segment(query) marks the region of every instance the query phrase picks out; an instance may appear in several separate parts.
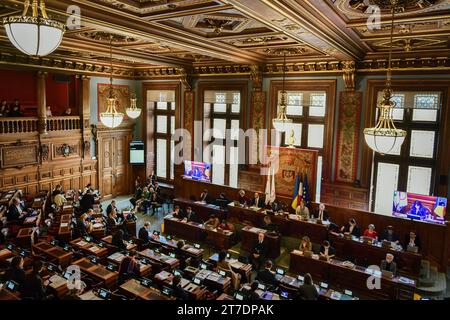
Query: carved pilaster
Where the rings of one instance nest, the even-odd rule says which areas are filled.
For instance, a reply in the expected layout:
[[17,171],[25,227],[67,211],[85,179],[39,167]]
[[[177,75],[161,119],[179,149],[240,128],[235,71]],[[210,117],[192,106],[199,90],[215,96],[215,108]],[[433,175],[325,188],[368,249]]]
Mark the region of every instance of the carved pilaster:
[[355,80],[356,66],[355,61],[343,61],[342,63],[343,77],[345,85],[347,91],[354,91],[355,89]]
[[185,87],[185,91],[189,91],[188,92],[192,91],[191,78],[188,74],[186,70],[187,69],[181,68],[177,70],[180,77],[180,80],[184,87]]
[[38,71],[37,76],[37,87],[38,107],[37,111],[38,117],[38,129],[40,134],[47,134],[47,124],[46,101],[46,82],[47,72]]
[[252,65],[250,68],[251,72],[250,74],[250,78],[252,82],[253,91],[261,91],[263,86],[263,67],[259,65]]

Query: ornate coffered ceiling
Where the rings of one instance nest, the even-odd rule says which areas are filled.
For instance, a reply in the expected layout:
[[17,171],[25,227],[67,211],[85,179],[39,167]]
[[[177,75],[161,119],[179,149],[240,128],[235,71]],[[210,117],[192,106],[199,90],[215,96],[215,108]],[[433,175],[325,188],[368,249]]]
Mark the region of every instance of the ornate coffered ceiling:
[[[204,67],[240,65],[257,65],[276,66],[282,63],[284,51],[291,66],[328,65],[337,61],[356,61],[360,66],[363,61],[384,60],[389,46],[390,24],[390,0],[89,0],[46,0],[48,11],[53,18],[63,21],[67,18],[67,7],[76,4],[81,10],[82,25],[80,29],[68,30],[61,46],[49,59],[67,57],[73,59],[78,58],[93,65],[107,63],[109,59],[109,41],[112,34],[114,64],[131,70],[142,70],[146,68],[184,68],[188,70]],[[400,0],[394,31],[394,59],[418,59],[450,56],[450,0]],[[20,13],[23,4],[23,0],[1,0],[0,5],[0,17]],[[369,28],[367,23],[369,16],[368,7],[378,5],[381,11],[380,25],[376,28]],[[12,47],[1,27],[0,36],[0,50],[11,56],[19,53]],[[319,67],[310,70],[323,70]]]

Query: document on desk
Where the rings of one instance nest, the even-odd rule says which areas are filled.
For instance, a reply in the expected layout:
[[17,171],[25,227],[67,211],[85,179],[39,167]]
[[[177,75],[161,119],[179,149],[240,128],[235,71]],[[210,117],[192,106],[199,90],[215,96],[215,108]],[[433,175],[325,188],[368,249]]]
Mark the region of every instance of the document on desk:
[[54,275],[49,279],[50,283],[50,287],[54,288],[55,289],[63,285],[67,284],[67,280],[64,278],[58,275]]
[[89,248],[89,251],[94,252],[94,253],[100,250],[97,246],[91,246],[93,247]]
[[239,269],[243,267],[244,265],[244,264],[238,261],[234,262],[230,262],[230,265],[234,268]]
[[112,260],[117,261],[122,260],[122,259],[124,255],[122,253],[118,252],[115,253],[109,256],[109,259]]
[[170,258],[166,260],[166,263],[171,264],[173,264],[177,262],[177,259],[175,258]]
[[98,228],[102,228],[103,226],[103,224],[101,223],[95,223],[93,226],[93,228],[98,229]]
[[76,245],[82,247],[88,244],[86,241],[82,240],[78,242],[77,241]]
[[64,228],[62,227],[67,227],[68,225],[68,223],[62,223],[61,222],[60,227]]

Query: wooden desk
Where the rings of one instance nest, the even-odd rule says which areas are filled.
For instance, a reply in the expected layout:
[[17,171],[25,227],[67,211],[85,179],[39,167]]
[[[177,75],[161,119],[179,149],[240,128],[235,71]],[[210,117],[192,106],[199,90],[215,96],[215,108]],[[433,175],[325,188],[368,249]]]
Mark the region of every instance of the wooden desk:
[[92,236],[96,238],[101,238],[105,236],[106,227],[102,219],[103,218],[95,218],[93,222],[92,220],[93,225],[93,229],[91,233]]
[[174,298],[168,297],[161,294],[158,290],[141,285],[139,281],[135,279],[132,279],[121,285],[119,289],[127,295],[135,297],[144,300],[174,300]]
[[118,273],[116,272],[110,271],[103,266],[95,264],[86,258],[83,258],[73,263],[73,264],[79,266],[82,271],[88,274],[98,280],[103,282],[106,287],[110,289],[114,289],[117,285]]
[[60,223],[58,231],[58,237],[61,241],[68,242],[71,240],[71,214],[62,214],[61,217]]
[[360,265],[380,265],[381,261],[385,259],[388,252],[394,255],[398,270],[409,276],[418,278],[420,274],[421,261],[422,257],[420,254],[413,253],[405,251],[398,251],[380,246],[363,243],[358,240],[346,239],[330,232],[330,238],[332,245],[336,250],[336,255],[340,258],[350,260],[356,259],[356,263]]
[[8,259],[14,255],[13,252],[6,248],[1,250],[0,251],[0,260],[3,261]]
[[[235,259],[228,260],[227,258],[227,260],[230,264],[231,267],[233,271],[238,273],[241,274],[242,278],[242,283],[250,282],[251,281],[251,277],[252,265],[250,264],[245,264],[240,262]],[[217,264],[219,256],[218,253],[215,253],[208,259],[215,267]]]
[[152,262],[161,264],[165,267],[171,270],[178,268],[180,263],[178,259],[159,253],[155,253],[152,249],[146,249],[140,252],[139,251],[139,255],[144,257],[148,259]]
[[[123,240],[124,245],[125,243],[126,249],[126,250],[130,250],[129,251],[137,249],[137,245],[128,241]],[[112,246],[112,234],[101,239],[103,241],[107,243]]]
[[[121,263],[125,256],[124,254],[120,252],[116,252],[107,257],[107,261],[108,261],[118,266],[120,266]],[[151,269],[151,265],[141,263],[139,260],[138,263],[140,271],[140,276],[142,277],[146,277],[150,275]]]
[[[186,279],[182,278],[180,282],[180,285],[191,300],[201,300],[205,295],[207,291],[205,287],[199,286]],[[156,283],[163,286],[172,287],[173,281],[173,274],[166,272],[168,271],[163,271],[155,275],[154,279]]]
[[69,265],[72,260],[73,254],[72,252],[68,252],[66,251],[62,248],[58,246],[54,246],[46,242],[40,242],[40,243],[33,245],[33,249],[38,253],[44,254],[45,255],[49,257],[63,267],[65,267]]
[[401,282],[399,277],[395,277],[391,279],[385,277],[381,277],[381,290],[372,290],[368,288],[367,281],[370,275],[366,273],[364,267],[356,266],[349,268],[342,265],[342,260],[333,259],[329,262],[306,257],[298,253],[298,251],[292,251],[290,257],[290,272],[297,274],[304,274],[309,272],[314,279],[318,279],[338,287],[343,290],[348,289],[358,293],[359,296],[371,299],[412,300],[415,289],[415,281],[412,281],[412,285]]
[[215,300],[222,301],[229,301],[236,300],[233,297],[224,293],[223,293]]
[[203,225],[193,222],[184,222],[172,217],[173,216],[169,216],[164,219],[165,233],[166,234],[174,235],[187,240],[199,242],[202,241],[209,241],[213,243],[214,247],[218,249],[222,249],[226,250],[230,248],[234,242],[233,238],[235,233],[218,230],[213,230],[204,228]]
[[103,298],[99,297],[91,290],[88,291],[79,296],[81,299],[82,300],[104,300]]
[[0,291],[0,301],[7,301],[20,300],[19,295],[18,293],[14,293],[4,288],[3,287]]
[[254,246],[258,240],[258,235],[261,231],[265,234],[265,238],[267,241],[267,247],[268,245],[267,252],[268,258],[274,259],[278,257],[280,253],[281,240],[279,235],[267,232],[266,230],[248,226],[241,229],[241,246],[244,251],[251,252]]
[[211,214],[214,214],[220,219],[226,218],[227,212],[220,209],[220,207],[214,205],[202,203],[200,202],[182,198],[175,198],[174,201],[174,205],[178,205],[185,213],[187,207],[191,207],[193,212],[197,213],[196,214],[201,220],[206,221],[208,220]]
[[21,228],[16,237],[16,243],[21,247],[30,248],[31,246],[31,242],[33,235],[34,237],[34,232],[33,228]]
[[45,199],[41,198],[35,198],[32,203],[31,208],[36,209],[42,209],[43,205],[45,201]]
[[197,278],[201,279],[203,284],[212,288],[217,289],[223,292],[228,290],[231,285],[231,278],[222,276],[217,273],[213,271],[203,269],[198,272],[195,276]]
[[41,213],[40,209],[38,212],[33,214],[33,215],[26,217],[23,223],[23,226],[27,228],[31,228],[36,227],[39,225],[40,221]]
[[49,283],[46,289],[52,292],[61,299],[62,298],[69,292],[68,286],[67,279],[64,278],[57,274],[53,274],[49,279]]
[[[157,237],[153,236],[151,237],[150,242],[152,242],[162,246],[171,250],[173,250],[177,248],[177,243],[179,242],[173,239],[171,240],[167,240],[167,238],[162,235],[161,235]],[[198,249],[190,245],[186,244],[185,244],[182,249],[185,254],[192,257],[196,259],[201,259],[203,258],[204,250],[200,248],[201,249]]]
[[108,249],[100,247],[94,243],[90,242],[88,242],[84,239],[82,238],[78,238],[76,239],[71,241],[70,244],[74,247],[82,251],[86,254],[89,255],[93,255],[99,258],[100,259],[102,259],[106,257],[108,253]]

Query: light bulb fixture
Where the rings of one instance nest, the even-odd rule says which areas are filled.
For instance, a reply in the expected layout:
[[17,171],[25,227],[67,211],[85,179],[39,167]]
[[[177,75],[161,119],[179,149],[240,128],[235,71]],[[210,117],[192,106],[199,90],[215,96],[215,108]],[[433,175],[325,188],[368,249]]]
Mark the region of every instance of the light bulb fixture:
[[135,94],[133,93],[131,96],[130,103],[130,107],[126,109],[126,112],[127,116],[133,119],[137,119],[141,114],[141,108],[138,108],[137,105],[137,99]]
[[288,130],[291,126],[293,121],[292,120],[287,118],[287,111],[286,113],[287,105],[286,99],[287,97],[287,93],[285,90],[286,63],[286,52],[284,52],[283,71],[283,81],[282,86],[281,99],[280,103],[278,107],[278,112],[277,117],[272,120],[273,125],[276,130],[280,132],[284,132]]
[[[3,18],[3,24],[5,28],[7,36],[12,44],[20,51],[30,56],[45,56],[50,54],[56,50],[60,45],[66,28],[65,24],[49,18],[46,12],[45,4],[44,0],[33,0],[30,5],[30,0],[24,1],[24,9],[21,16],[11,16]],[[27,15],[31,5],[32,14]]]
[[113,75],[112,52],[112,34],[110,37],[110,61],[111,59],[110,69],[111,73],[110,77],[110,81],[109,96],[107,99],[107,103],[106,112],[100,113],[100,119],[103,125],[110,128],[114,128],[118,127],[123,122],[124,114],[117,111],[116,107],[117,103],[117,99],[114,95],[113,84]]
[[391,0],[392,10],[391,32],[389,58],[388,64],[387,79],[385,87],[383,91],[383,100],[377,105],[379,117],[376,127],[364,129],[364,133],[366,144],[373,150],[383,155],[399,149],[403,143],[407,134],[406,130],[398,129],[395,126],[394,121],[392,116],[393,110],[396,106],[396,104],[392,99],[393,91],[391,87],[392,71],[392,55],[393,41],[394,23],[396,6],[399,0]]

